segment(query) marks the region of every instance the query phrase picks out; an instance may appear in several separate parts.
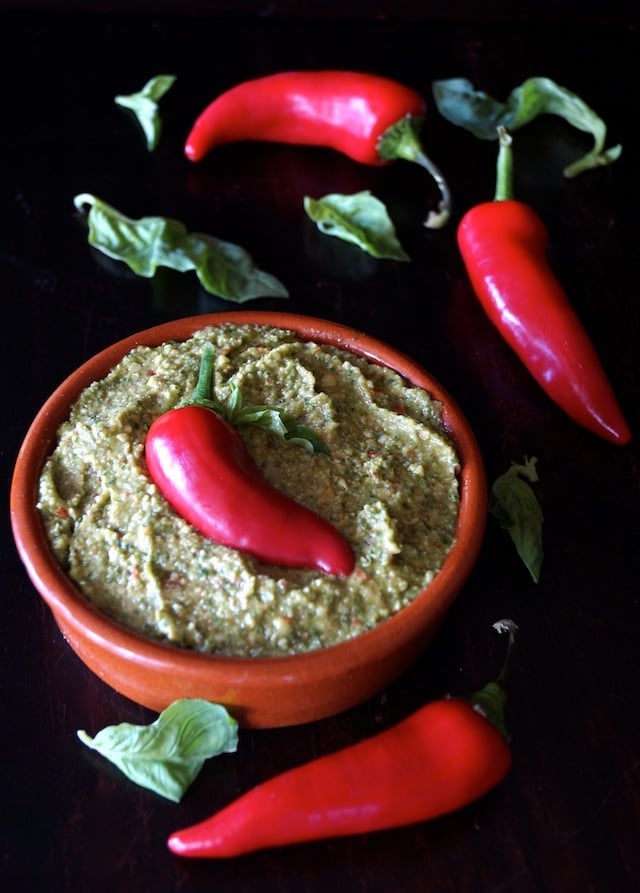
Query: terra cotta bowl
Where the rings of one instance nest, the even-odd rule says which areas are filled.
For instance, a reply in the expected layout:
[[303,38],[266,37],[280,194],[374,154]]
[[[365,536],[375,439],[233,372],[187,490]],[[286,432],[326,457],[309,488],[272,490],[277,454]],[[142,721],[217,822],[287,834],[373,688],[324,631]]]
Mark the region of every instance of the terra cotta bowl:
[[[181,319],[137,333],[107,348],[83,364],[60,385],[43,406],[28,431],[16,461],[10,497],[12,527],[18,551],[34,586],[48,605],[66,641],[90,670],[119,693],[157,712],[180,697],[202,698],[225,705],[242,726],[255,728],[293,725],[332,715],[364,701],[398,678],[418,657],[433,638],[476,561],[484,535],[487,510],[486,476],[478,445],[465,417],[443,387],[415,362],[393,348],[355,329],[318,319],[280,312],[232,311]],[[84,388],[107,373],[129,351],[139,345],[155,346],[168,340],[186,341],[198,328],[230,322],[263,324],[294,330],[301,339],[334,344],[395,370],[413,385],[420,386],[442,403],[445,423],[460,458],[460,504],[456,540],[436,578],[412,603],[373,629],[342,644],[294,656],[259,658],[233,658],[200,653],[155,642],[127,629],[102,614],[85,599],[55,559],[36,508],[38,482],[44,462],[55,446],[57,428],[69,417],[70,408]]]

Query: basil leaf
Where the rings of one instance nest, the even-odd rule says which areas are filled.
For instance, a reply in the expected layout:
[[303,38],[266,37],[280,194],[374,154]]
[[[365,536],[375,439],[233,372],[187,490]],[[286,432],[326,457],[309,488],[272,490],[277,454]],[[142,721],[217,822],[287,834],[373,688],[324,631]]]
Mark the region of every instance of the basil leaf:
[[250,424],[268,431],[282,437],[285,441],[294,443],[309,452],[329,455],[329,451],[322,439],[307,427],[298,423],[279,409],[266,406],[253,406],[249,405],[243,409],[242,413],[234,420],[233,424]]
[[322,438],[306,426],[299,424],[293,419],[286,415],[281,415],[281,419],[285,427],[284,439],[289,442],[294,443],[310,452],[320,453],[329,456],[330,452]]
[[175,75],[158,75],[147,82],[141,91],[128,95],[117,95],[114,100],[116,104],[132,111],[136,117],[145,135],[148,150],[153,151],[157,146],[161,131],[161,121],[158,109],[158,102],[173,85],[176,79]]
[[137,220],[131,219],[96,197],[85,193],[74,197],[75,207],[80,211],[88,204],[89,244],[108,256],[126,263],[135,274],[151,279],[159,266],[167,267],[183,272],[194,270],[201,284],[207,292],[238,303],[265,296],[287,298],[288,293],[284,285],[273,276],[255,267],[249,254],[239,246],[201,233],[188,233],[184,225],[177,220],[156,216],[143,217]]
[[536,469],[536,458],[525,458],[524,464],[513,463],[506,473],[497,478],[490,492],[489,509],[504,530],[508,532],[515,545],[519,555],[528,569],[534,582],[538,583],[543,559],[542,527],[543,517],[540,505],[529,483],[539,481]]
[[622,151],[621,144],[605,150],[607,130],[605,123],[579,96],[546,77],[534,77],[526,80],[511,92],[503,104],[484,92],[474,90],[471,82],[463,77],[434,81],[432,85],[433,96],[440,114],[455,125],[463,127],[481,139],[497,139],[497,127],[502,126],[513,132],[542,114],[552,114],[561,117],[573,127],[592,135],[594,142],[593,149],[564,169],[564,176],[573,177],[589,169],[609,164],[618,159]]
[[298,423],[279,408],[263,405],[245,404],[240,389],[233,384],[231,394],[225,405],[220,406],[218,410],[231,425],[236,426],[243,424],[255,426],[268,431],[296,444],[309,452],[315,452],[329,455],[328,449],[321,438],[305,426]]
[[238,724],[222,706],[200,699],[181,699],[174,702],[162,712],[154,722],[145,727],[126,723],[104,728],[92,738],[83,730],[76,731],[79,739],[114,764],[133,782],[175,802],[179,802],[186,790],[200,771],[206,759],[217,755],[236,751],[238,738]]
[[410,260],[396,237],[395,230],[383,203],[366,190],[352,195],[330,194],[316,200],[304,196],[304,207],[307,214],[317,225],[321,232],[358,245],[361,249],[375,257],[405,261]]

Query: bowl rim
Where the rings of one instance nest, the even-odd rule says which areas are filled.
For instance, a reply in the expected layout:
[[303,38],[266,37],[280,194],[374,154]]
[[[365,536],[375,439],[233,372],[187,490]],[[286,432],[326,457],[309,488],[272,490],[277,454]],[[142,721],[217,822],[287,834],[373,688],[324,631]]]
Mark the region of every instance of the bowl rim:
[[[28,429],[16,458],[10,491],[10,511],[12,530],[18,553],[35,588],[54,613],[70,627],[79,630],[101,647],[150,668],[169,668],[178,659],[187,674],[196,674],[213,666],[230,671],[236,667],[240,681],[249,670],[281,681],[303,670],[312,677],[323,678],[328,657],[333,667],[344,673],[361,662],[355,642],[367,641],[372,648],[400,644],[424,610],[427,598],[433,614],[445,613],[474,567],[484,536],[487,513],[486,473],[479,446],[464,414],[449,393],[428,371],[402,351],[351,326],[317,317],[283,311],[231,310],[185,317],[155,325],[118,340],[86,360],[58,385],[40,409]],[[82,390],[93,381],[103,378],[124,355],[137,346],[156,346],[167,341],[185,341],[198,329],[227,323],[261,325],[293,330],[301,340],[329,343],[393,369],[412,385],[421,387],[442,404],[442,416],[447,434],[451,437],[460,460],[459,482],[460,498],[456,540],[434,580],[407,605],[369,631],[340,643],[307,652],[279,656],[229,656],[195,651],[154,640],[111,619],[88,601],[57,561],[50,546],[35,502],[42,466],[55,445],[57,428],[68,418],[70,409]]]

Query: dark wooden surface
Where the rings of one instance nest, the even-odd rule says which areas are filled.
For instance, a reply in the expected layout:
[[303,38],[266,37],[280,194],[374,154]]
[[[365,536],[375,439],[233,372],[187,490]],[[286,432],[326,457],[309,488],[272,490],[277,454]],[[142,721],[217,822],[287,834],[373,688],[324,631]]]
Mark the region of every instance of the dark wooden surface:
[[[601,10],[596,24],[558,3],[558,14],[522,21],[425,15],[375,15],[347,20],[327,2],[318,21],[269,14],[204,16],[198,3],[175,18],[166,11],[119,17],[106,10],[88,16],[5,9],[0,20],[2,104],[0,250],[3,309],[3,479],[7,491],[18,446],[39,406],[59,382],[87,357],[121,337],[171,318],[230,307],[200,291],[193,277],[162,271],[150,282],[90,251],[72,197],[90,191],[131,215],[162,214],[241,245],[290,287],[289,301],[255,301],[252,306],[308,313],[354,325],[399,347],[428,368],[455,396],[475,429],[491,480],[524,454],[538,456],[546,554],[540,584],[532,584],[506,536],[490,518],[481,558],[432,646],[409,672],[377,697],[339,716],[297,728],[242,732],[238,753],[211,761],[178,807],[133,785],[76,739],[76,731],[122,722],[150,722],[155,716],[107,689],[69,650],[18,560],[5,514],[2,569],[0,885],[8,891],[165,893],[169,891],[286,891],[478,893],[634,893],[640,889],[640,850],[638,584],[640,577],[639,447],[616,448],[577,427],[549,402],[487,322],[470,291],[455,245],[455,222],[469,206],[492,196],[495,148],[446,123],[434,110],[429,87],[433,79],[464,75],[500,99],[530,75],[547,75],[583,96],[609,124],[609,144],[624,143],[621,161],[568,182],[560,169],[589,146],[589,139],[552,118],[530,125],[517,139],[518,194],[548,221],[551,259],[594,340],[636,435],[640,432],[637,348],[640,337],[638,256],[637,21]],[[484,683],[499,667],[503,645],[490,626],[501,617],[513,617],[521,632],[507,710],[515,763],[505,782],[483,800],[438,821],[390,832],[273,851],[223,863],[180,861],[164,847],[168,832],[204,817],[272,774],[383,729],[441,692],[467,692]],[[379,71],[425,91],[432,112],[424,143],[450,179],[456,205],[451,227],[429,233],[419,224],[438,196],[424,171],[405,163],[373,170],[326,151],[260,145],[223,148],[196,167],[184,159],[181,147],[192,119],[217,92],[245,78],[293,67],[337,67]],[[376,262],[352,247],[320,236],[303,214],[302,196],[370,189],[386,202],[412,263]],[[179,76],[163,103],[164,138],[150,156],[131,117],[112,103],[115,94],[133,92],[160,71]]]

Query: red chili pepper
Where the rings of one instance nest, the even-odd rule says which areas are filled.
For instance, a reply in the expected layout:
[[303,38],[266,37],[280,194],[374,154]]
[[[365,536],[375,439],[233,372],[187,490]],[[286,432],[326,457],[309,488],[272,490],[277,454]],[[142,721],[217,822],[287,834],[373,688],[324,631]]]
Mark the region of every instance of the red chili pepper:
[[204,109],[195,122],[187,138],[184,151],[189,160],[198,161],[216,146],[239,141],[264,141],[334,148],[360,163],[382,165],[400,157],[425,167],[437,183],[441,196],[438,212],[431,212],[424,226],[440,228],[450,216],[450,192],[443,175],[423,151],[418,135],[426,114],[426,102],[418,92],[393,80],[372,74],[335,70],[282,72],[241,83],[220,95]]
[[631,439],[631,432],[589,336],[569,301],[564,289],[553,273],[546,257],[548,234],[546,226],[530,207],[511,198],[512,162],[510,136],[501,128],[495,201],[479,204],[465,214],[458,227],[458,244],[474,290],[488,316],[546,393],[576,422],[607,440],[620,445],[627,444]]
[[342,535],[325,519],[272,486],[264,479],[237,430],[215,410],[218,406],[212,399],[212,352],[210,348],[203,353],[200,374],[192,402],[163,414],[151,424],[145,440],[145,458],[150,475],[164,496],[179,514],[205,535],[219,543],[251,554],[264,562],[291,567],[311,567],[330,574],[348,576],[353,570],[355,561],[352,549]]
[[[498,679],[468,699],[446,698],[431,702],[392,728],[361,742],[292,769],[261,784],[204,821],[170,835],[167,846],[181,856],[222,858],[241,855],[255,850],[308,841],[372,832],[425,821],[461,808],[487,793],[506,777],[512,760],[503,724],[505,666]],[[494,628],[509,633],[508,659],[517,629],[512,621],[502,620]]]

